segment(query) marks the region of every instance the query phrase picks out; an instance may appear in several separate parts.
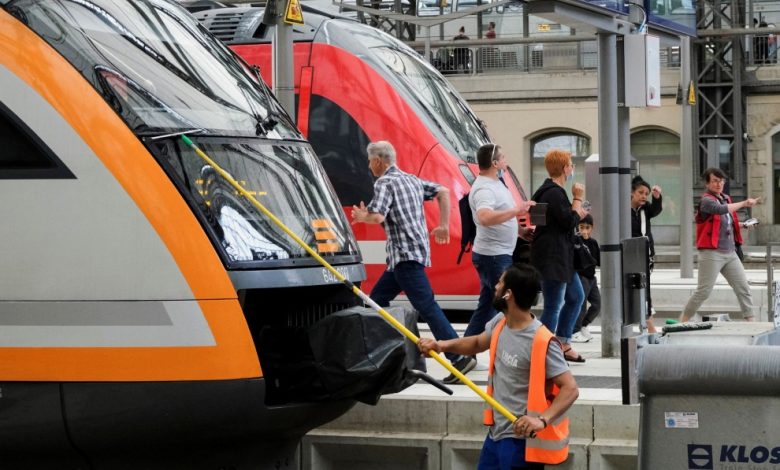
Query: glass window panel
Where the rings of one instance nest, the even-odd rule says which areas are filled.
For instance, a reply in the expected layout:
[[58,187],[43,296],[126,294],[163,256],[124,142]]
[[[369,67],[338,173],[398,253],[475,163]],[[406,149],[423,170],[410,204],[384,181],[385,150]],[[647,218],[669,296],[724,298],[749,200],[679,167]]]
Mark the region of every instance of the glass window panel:
[[[572,156],[572,161],[576,166],[575,171],[574,182],[585,183],[585,159],[590,156],[590,139],[581,135],[569,133],[552,133],[543,135],[532,141],[532,169],[531,192],[534,192],[548,176],[544,163],[544,156],[551,149],[556,148],[565,150],[571,152]],[[567,190],[572,183],[567,183]]]
[[631,137],[631,153],[637,159],[641,176],[651,185],[659,185],[663,191],[663,212],[652,221],[656,225],[679,225],[682,192],[681,187],[679,161],[679,137],[671,133],[660,130],[645,130],[634,133]]
[[53,168],[55,165],[33,142],[28,136],[24,134],[12,120],[0,110],[0,140],[3,144],[3,149],[0,153],[0,170],[17,169],[38,169]]
[[368,202],[373,198],[373,178],[368,168],[366,149],[370,139],[356,121],[338,105],[327,98],[317,95],[312,95],[308,138],[320,160],[343,206],[358,205],[361,201]]
[[26,125],[9,109],[0,102],[0,142],[2,146],[0,153],[0,179],[32,179],[55,178],[73,178],[74,176],[48,147],[38,137],[33,130]]

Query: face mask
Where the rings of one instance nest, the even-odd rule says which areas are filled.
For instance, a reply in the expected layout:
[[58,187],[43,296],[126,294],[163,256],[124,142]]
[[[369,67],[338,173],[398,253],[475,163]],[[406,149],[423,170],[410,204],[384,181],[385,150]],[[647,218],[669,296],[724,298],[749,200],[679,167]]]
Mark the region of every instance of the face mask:
[[498,169],[497,173],[497,177],[499,178],[503,178],[504,174],[504,170],[502,169]]
[[575,172],[574,168],[571,173],[571,174],[566,177],[566,181],[571,182],[569,181],[573,181]]

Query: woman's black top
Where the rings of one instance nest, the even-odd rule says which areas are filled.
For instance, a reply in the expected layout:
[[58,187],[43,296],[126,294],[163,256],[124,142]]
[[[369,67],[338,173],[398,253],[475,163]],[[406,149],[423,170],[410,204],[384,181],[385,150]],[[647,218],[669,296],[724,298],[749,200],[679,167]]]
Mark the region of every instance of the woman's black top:
[[573,242],[572,237],[580,219],[579,215],[572,210],[572,206],[564,189],[548,177],[531,198],[538,203],[547,203],[546,225],[536,227],[531,249],[531,264],[539,270],[544,280],[570,282],[574,273],[573,260]]

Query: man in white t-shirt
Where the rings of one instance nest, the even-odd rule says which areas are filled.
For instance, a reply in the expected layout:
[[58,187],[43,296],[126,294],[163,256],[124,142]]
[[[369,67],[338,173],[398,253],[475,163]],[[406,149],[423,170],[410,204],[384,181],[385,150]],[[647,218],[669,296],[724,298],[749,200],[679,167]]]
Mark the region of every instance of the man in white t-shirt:
[[476,235],[472,250],[472,262],[480,278],[480,294],[478,304],[465,331],[464,336],[478,335],[485,330],[485,324],[498,314],[492,305],[495,286],[501,275],[512,263],[512,256],[518,236],[518,216],[527,213],[535,201],[523,201],[518,206],[501,178],[509,163],[500,145],[493,144],[485,144],[478,150],[476,159],[481,172],[473,183],[469,196],[469,203],[476,228]]

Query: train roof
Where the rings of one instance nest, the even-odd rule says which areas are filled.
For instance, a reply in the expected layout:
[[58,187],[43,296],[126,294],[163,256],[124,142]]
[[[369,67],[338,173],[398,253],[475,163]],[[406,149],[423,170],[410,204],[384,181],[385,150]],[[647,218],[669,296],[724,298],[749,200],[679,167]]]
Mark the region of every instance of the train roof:
[[[213,34],[219,39],[228,44],[271,42],[273,27],[262,23],[265,7],[221,7],[214,5],[212,8],[193,12],[194,16]],[[332,5],[328,2],[312,1],[301,1],[304,20],[304,25],[293,25],[293,41],[312,41],[317,31],[323,22],[333,19],[352,20],[352,18],[333,12],[325,11]]]

